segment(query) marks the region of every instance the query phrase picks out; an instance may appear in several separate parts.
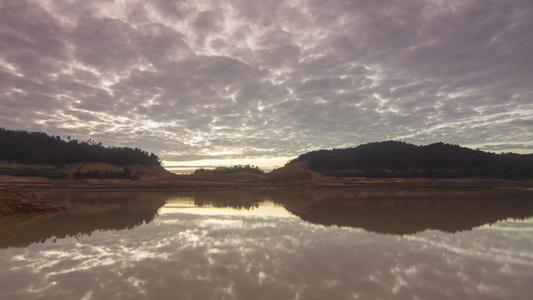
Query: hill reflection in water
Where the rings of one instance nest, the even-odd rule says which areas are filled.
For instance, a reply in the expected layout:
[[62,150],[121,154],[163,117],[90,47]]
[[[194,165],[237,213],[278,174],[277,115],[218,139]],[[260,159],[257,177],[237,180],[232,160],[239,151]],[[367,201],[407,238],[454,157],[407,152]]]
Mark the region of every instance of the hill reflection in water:
[[127,230],[153,221],[157,216],[161,208],[171,209],[176,203],[185,201],[189,207],[196,207],[198,212],[207,208],[228,208],[253,214],[266,201],[271,201],[304,221],[318,225],[360,228],[370,232],[399,235],[413,234],[427,230],[438,230],[446,232],[458,232],[508,219],[525,219],[533,216],[533,191],[521,190],[379,190],[347,190],[337,189],[329,190],[318,189],[314,190],[278,190],[179,192],[93,192],[51,193],[41,195],[68,208],[66,212],[54,215],[26,215],[22,218],[5,219],[0,237],[0,248],[13,247],[26,247],[34,243],[42,243],[51,238],[83,237],[89,236],[96,231]]
[[[17,299],[265,299],[531,299],[533,272],[532,240],[533,220],[499,222],[490,227],[481,225],[505,219],[531,216],[531,192],[526,191],[406,190],[302,190],[217,191],[216,192],[155,192],[71,194],[58,195],[58,201],[68,204],[68,211],[8,233],[14,241],[9,244],[1,235],[0,264],[0,286],[3,298]],[[409,234],[428,229],[448,231],[468,230],[460,233],[449,233],[436,230]],[[403,234],[398,236],[380,233]]]
[[524,190],[468,189],[447,190],[431,189],[414,189],[406,190],[394,189],[380,190],[376,189],[360,190],[333,189],[329,190],[313,189],[315,190],[275,190],[247,192],[216,192],[193,196],[196,205],[222,208],[251,209],[266,199],[283,206],[289,212],[305,221],[319,225],[360,228],[377,233],[403,235],[429,230],[438,230],[446,232],[456,232],[470,230],[477,227],[508,219],[524,219],[533,216],[533,191]]
[[442,190],[438,189],[412,189],[408,190],[392,189],[381,190],[375,189],[362,190],[326,189],[314,189],[312,190],[272,190],[209,192],[197,193],[188,195],[198,207],[245,209],[250,210],[258,207],[262,201],[268,200],[284,207],[287,211],[305,221],[318,225],[361,228],[370,232],[401,235],[412,234],[427,230],[438,230],[451,233],[470,230],[474,228],[508,219],[525,219],[533,216],[533,191],[523,190],[473,189]]
[[360,228],[377,233],[403,235],[429,230],[438,230],[446,232],[456,232],[470,230],[476,227],[508,219],[523,219],[533,216],[533,191],[515,190],[355,190],[346,191],[335,190],[331,191],[313,191],[295,192],[290,196],[283,194],[273,200],[281,204],[289,211],[305,221],[326,226],[343,226]]
[[[13,230],[0,236],[0,248],[13,247],[26,247],[34,243],[42,243],[51,238],[62,238],[73,237],[80,238],[91,235],[94,231],[127,230],[151,222],[158,216],[158,211],[165,203],[168,196],[161,193],[115,192],[77,192],[67,193],[50,193],[39,195],[67,207],[66,212],[53,215],[43,219],[41,214],[23,214],[24,222],[30,224],[21,228],[16,224],[21,222],[20,218],[12,219]],[[34,222],[29,221],[28,218],[35,218]]]

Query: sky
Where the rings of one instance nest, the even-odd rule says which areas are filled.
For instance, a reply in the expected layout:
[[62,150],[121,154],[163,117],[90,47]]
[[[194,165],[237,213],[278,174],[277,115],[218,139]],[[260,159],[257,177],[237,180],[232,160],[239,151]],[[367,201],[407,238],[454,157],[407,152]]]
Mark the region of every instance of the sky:
[[499,153],[504,152],[533,153],[533,0],[390,0],[302,1],[254,0],[217,1],[125,0],[0,0],[0,127],[12,130],[42,131],[65,139],[92,140],[111,146],[138,147],[157,154],[168,168],[177,172],[203,167],[239,164],[253,164],[267,170],[284,165],[287,161],[311,150],[351,147],[375,141],[396,140],[421,145],[442,142]]

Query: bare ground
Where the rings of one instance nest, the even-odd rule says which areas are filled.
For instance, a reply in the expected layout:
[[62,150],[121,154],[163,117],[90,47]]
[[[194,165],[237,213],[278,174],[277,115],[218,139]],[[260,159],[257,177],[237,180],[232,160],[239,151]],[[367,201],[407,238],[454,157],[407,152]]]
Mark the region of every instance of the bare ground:
[[[118,166],[104,163],[85,162],[61,167],[49,166],[29,166],[37,168],[56,168],[68,175],[68,179],[53,179],[38,177],[24,177],[4,175],[0,175],[0,187],[15,186],[33,190],[48,189],[195,189],[260,188],[533,188],[533,179],[521,180],[486,179],[473,178],[461,179],[396,178],[376,178],[350,177],[340,178],[323,176],[311,170],[306,162],[292,164],[263,175],[246,172],[241,172],[233,174],[203,174],[181,175],[174,174],[159,166],[146,167],[141,165]],[[97,170],[101,171],[118,172],[127,167],[135,175],[135,179],[76,179],[71,175],[81,168],[85,173]],[[17,165],[0,162],[0,167],[21,168],[27,168],[29,165]]]
[[19,188],[4,188],[0,189],[0,215],[11,215],[21,213],[50,212],[60,211],[66,209],[63,206],[53,203],[29,193]]

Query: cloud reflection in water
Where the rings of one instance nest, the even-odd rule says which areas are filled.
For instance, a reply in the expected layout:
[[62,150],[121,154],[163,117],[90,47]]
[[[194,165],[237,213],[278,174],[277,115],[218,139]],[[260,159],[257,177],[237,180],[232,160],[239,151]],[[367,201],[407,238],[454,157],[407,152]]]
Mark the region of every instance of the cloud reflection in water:
[[332,226],[328,227],[303,221],[272,202],[261,202],[256,208],[236,210],[231,208],[194,207],[188,198],[170,200],[159,212],[159,216],[149,223],[131,230],[99,231],[81,239],[69,238],[50,240],[23,248],[1,249],[0,262],[4,269],[0,273],[0,287],[5,298],[16,298],[165,299],[412,299],[528,299],[533,290],[529,284],[533,279],[533,262],[531,234],[533,230],[533,223],[530,218],[523,221],[505,221],[454,234],[431,230],[405,236],[376,234],[357,228]]

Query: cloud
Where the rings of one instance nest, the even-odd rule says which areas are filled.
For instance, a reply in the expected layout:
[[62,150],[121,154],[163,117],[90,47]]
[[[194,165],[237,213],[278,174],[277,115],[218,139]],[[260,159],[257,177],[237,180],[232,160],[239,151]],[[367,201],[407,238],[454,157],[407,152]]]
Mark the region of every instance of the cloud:
[[292,156],[314,149],[351,146],[374,141],[397,139],[419,144],[441,141],[491,149],[519,149],[523,152],[532,152],[533,136],[523,129],[532,119],[530,54],[533,50],[532,21],[529,16],[533,9],[529,1],[433,1],[419,0],[399,3],[395,1],[347,1],[343,2],[305,1],[297,3],[274,1],[130,1],[123,5],[109,1],[72,2],[64,1],[44,1],[31,4],[25,1],[5,1],[1,2],[0,65],[0,120],[5,128],[45,131],[55,135],[68,135],[83,140],[96,137],[105,144],[140,147],[157,153],[168,161],[172,152],[182,157],[224,152],[237,153],[233,158],[250,158]]

